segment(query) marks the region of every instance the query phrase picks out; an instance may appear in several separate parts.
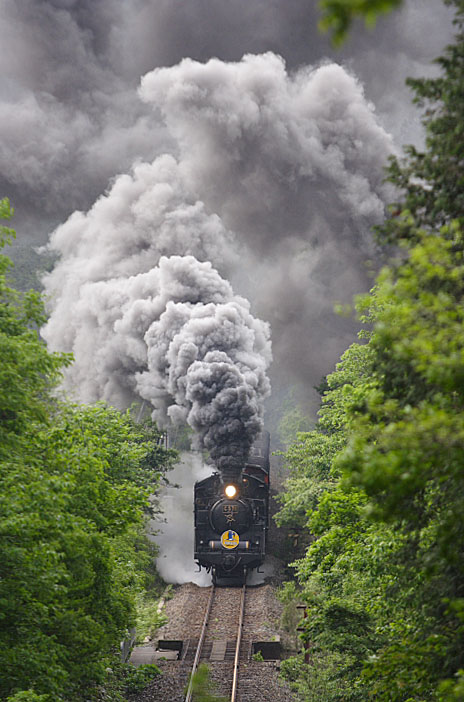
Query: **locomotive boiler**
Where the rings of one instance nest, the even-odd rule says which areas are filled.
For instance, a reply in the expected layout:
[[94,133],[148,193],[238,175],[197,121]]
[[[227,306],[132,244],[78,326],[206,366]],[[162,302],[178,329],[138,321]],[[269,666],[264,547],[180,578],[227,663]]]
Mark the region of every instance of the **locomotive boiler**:
[[213,584],[219,581],[233,581],[244,582],[248,571],[259,567],[264,560],[269,519],[269,450],[270,438],[269,433],[263,431],[252,446],[249,457],[240,474],[233,480],[226,480],[217,472],[195,484],[194,493],[195,550],[194,555],[197,564],[212,573]]

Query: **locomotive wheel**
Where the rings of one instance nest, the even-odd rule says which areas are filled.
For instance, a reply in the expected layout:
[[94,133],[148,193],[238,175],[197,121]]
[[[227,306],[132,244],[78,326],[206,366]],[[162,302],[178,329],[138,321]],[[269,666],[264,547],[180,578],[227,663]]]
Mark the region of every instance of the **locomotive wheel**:
[[213,567],[212,572],[212,585],[215,586],[216,586],[217,582],[217,579],[216,568]]

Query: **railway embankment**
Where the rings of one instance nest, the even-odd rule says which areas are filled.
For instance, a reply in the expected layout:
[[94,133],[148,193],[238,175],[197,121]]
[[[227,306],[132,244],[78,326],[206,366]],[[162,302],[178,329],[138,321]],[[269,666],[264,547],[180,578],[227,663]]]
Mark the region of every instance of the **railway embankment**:
[[[159,631],[156,639],[135,650],[132,660],[134,664],[156,662],[162,672],[142,691],[129,697],[130,702],[183,702],[192,664],[203,624],[211,588],[201,588],[191,583],[175,587],[174,596],[166,602],[165,613],[168,621]],[[281,640],[284,634],[280,627],[282,607],[276,596],[276,588],[272,583],[247,588],[239,660],[239,680],[236,702],[289,702],[292,694],[279,677]],[[240,600],[240,588],[217,588],[208,623],[205,641],[199,661],[209,665],[211,679],[215,684],[217,694],[230,699],[230,686],[234,665],[234,645]],[[171,642],[177,649],[156,650],[159,641]]]

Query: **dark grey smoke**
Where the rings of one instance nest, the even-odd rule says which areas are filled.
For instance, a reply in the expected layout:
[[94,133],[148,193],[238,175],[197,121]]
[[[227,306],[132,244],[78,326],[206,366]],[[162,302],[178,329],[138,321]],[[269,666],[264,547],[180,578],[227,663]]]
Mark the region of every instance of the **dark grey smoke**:
[[[314,384],[340,352],[340,332],[328,329],[333,303],[363,288],[361,260],[372,247],[368,228],[382,218],[387,192],[383,183],[383,165],[394,144],[380,125],[357,80],[338,65],[326,64],[316,68],[306,67],[289,76],[282,58],[270,53],[229,64],[216,59],[203,64],[186,59],[175,67],[156,70],[144,77],[140,94],[162,114],[178,152],[178,160],[167,154],[150,163],[138,163],[131,175],[119,176],[106,196],[99,199],[87,214],[77,212],[52,235],[50,248],[62,258],[45,283],[51,317],[44,334],[50,346],[74,352],[76,362],[67,379],[85,401],[101,398],[123,405],[141,393],[133,380],[145,361],[147,328],[164,311],[164,303],[153,313],[147,300],[159,289],[159,257],[175,254],[210,262],[253,302],[259,314],[272,323],[279,374],[292,368],[293,377]],[[199,421],[195,420],[198,433],[207,436]]]
[[[163,423],[166,414],[176,425],[186,421],[194,429],[198,447],[207,448],[214,462],[224,475],[231,477],[242,468],[253,442],[262,427],[263,401],[270,391],[266,371],[271,359],[268,325],[252,317],[247,300],[233,294],[230,284],[223,280],[208,262],[201,263],[191,256],[160,259],[160,295],[153,300],[156,315],[160,303],[166,307],[157,320],[151,323],[144,336],[147,347],[147,368],[136,376],[136,390],[141,397],[150,401],[155,408],[154,417]],[[126,333],[130,333],[136,320],[131,320]]]
[[[318,35],[316,5],[306,0],[191,0],[177,3],[170,0],[1,0],[2,77],[0,99],[0,194],[10,196],[16,208],[19,239],[41,244],[60,221],[66,221],[53,235],[51,249],[62,258],[47,284],[52,314],[49,331],[50,344],[75,351],[76,379],[86,397],[107,397],[125,405],[136,393],[133,374],[143,365],[146,349],[137,332],[123,338],[114,331],[123,306],[146,298],[161,255],[193,255],[200,261],[208,261],[253,303],[253,310],[273,325],[274,372],[282,386],[297,381],[304,389],[318,382],[353,337],[353,326],[332,316],[334,301],[350,301],[352,294],[369,287],[365,257],[377,258],[368,228],[382,217],[383,203],[389,197],[381,182],[383,162],[394,145],[385,128],[400,142],[421,139],[419,122],[403,84],[406,75],[431,74],[430,61],[451,37],[450,12],[439,3],[405,0],[404,10],[380,21],[375,33],[356,27],[343,53],[335,55],[345,68],[329,63],[335,57],[326,38]],[[141,75],[150,71],[142,87],[145,103],[136,95]],[[91,206],[110,183],[109,194]]]
[[351,338],[352,328],[335,319],[333,311],[334,302],[350,300],[353,294],[368,287],[363,259],[375,255],[370,228],[381,221],[390,193],[383,182],[385,161],[394,148],[392,139],[383,129],[358,80],[339,65],[326,63],[318,67],[304,67],[290,75],[280,57],[270,53],[262,55],[247,55],[241,62],[225,63],[214,58],[205,64],[186,59],[176,66],[154,70],[142,79],[141,96],[159,109],[179,146],[179,168],[189,189],[204,202],[207,209],[217,213],[247,253],[231,273],[235,287],[252,299],[259,314],[272,323],[274,355],[280,373],[289,367],[304,385],[316,383]]
[[348,61],[366,86],[368,99],[374,100],[383,124],[397,137],[398,144],[418,137],[421,129],[403,84],[406,75],[430,73],[430,61],[450,38],[450,11],[439,2],[425,3],[420,0],[405,0],[404,10],[380,21],[375,33],[356,28],[341,55],[332,52],[327,38],[318,34],[316,3],[305,0],[241,0],[191,0],[184,2],[157,0],[1,0],[0,41],[2,48],[2,78],[0,90],[0,193],[11,197],[17,209],[17,230],[41,244],[50,228],[77,208],[86,210],[115,174],[127,171],[137,157],[149,161],[172,145],[160,121],[140,103],[135,93],[141,75],[158,66],[171,66],[185,57],[205,61],[212,57],[238,62],[245,53],[275,52],[283,56],[290,69],[326,58]]
[[170,420],[175,424],[187,422],[195,431],[196,447],[208,449],[214,462],[224,475],[234,475],[244,463],[254,439],[262,427],[263,402],[271,389],[265,372],[271,359],[268,325],[252,317],[247,300],[233,294],[230,284],[220,277],[209,262],[200,262],[192,256],[160,257],[158,264],[148,272],[117,278],[90,280],[77,286],[75,303],[70,305],[71,286],[62,288],[62,278],[53,274],[47,280],[47,289],[58,283],[56,291],[61,298],[57,299],[49,322],[42,331],[50,346],[74,351],[76,362],[66,376],[65,385],[73,396],[85,402],[103,399],[122,408],[135,399],[148,400],[154,409],[153,416],[162,427]]

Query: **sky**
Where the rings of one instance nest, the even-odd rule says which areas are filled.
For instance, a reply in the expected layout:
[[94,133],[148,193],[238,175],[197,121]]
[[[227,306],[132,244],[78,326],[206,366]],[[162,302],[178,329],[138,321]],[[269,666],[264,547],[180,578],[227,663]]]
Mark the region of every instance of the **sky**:
[[[452,38],[451,13],[437,0],[406,0],[402,10],[380,19],[374,32],[357,23],[341,52],[332,50],[328,37],[318,34],[316,2],[305,0],[0,0],[0,43],[2,47],[2,80],[0,84],[0,195],[9,197],[16,210],[17,247],[29,248],[46,244],[59,261],[44,282],[50,320],[43,334],[50,348],[74,352],[76,362],[66,381],[82,401],[105,399],[123,407],[134,399],[149,401],[160,416],[172,416],[171,403],[206,436],[204,411],[198,398],[198,379],[204,365],[227,312],[230,335],[217,342],[223,354],[239,339],[233,362],[240,370],[241,411],[260,406],[269,394],[267,375],[280,398],[283,389],[313,397],[310,391],[354,338],[355,323],[334,316],[332,306],[368,289],[381,256],[372,239],[371,227],[383,220],[385,205],[393,195],[382,179],[389,153],[399,153],[403,143],[423,143],[420,117],[404,84],[405,77],[436,75],[432,61]],[[193,350],[197,366],[159,365],[169,324],[170,343]],[[195,257],[198,273],[184,300],[180,294],[187,256]],[[211,344],[203,350],[197,341],[198,317],[208,326]],[[186,299],[202,307],[196,316],[184,316]]]

